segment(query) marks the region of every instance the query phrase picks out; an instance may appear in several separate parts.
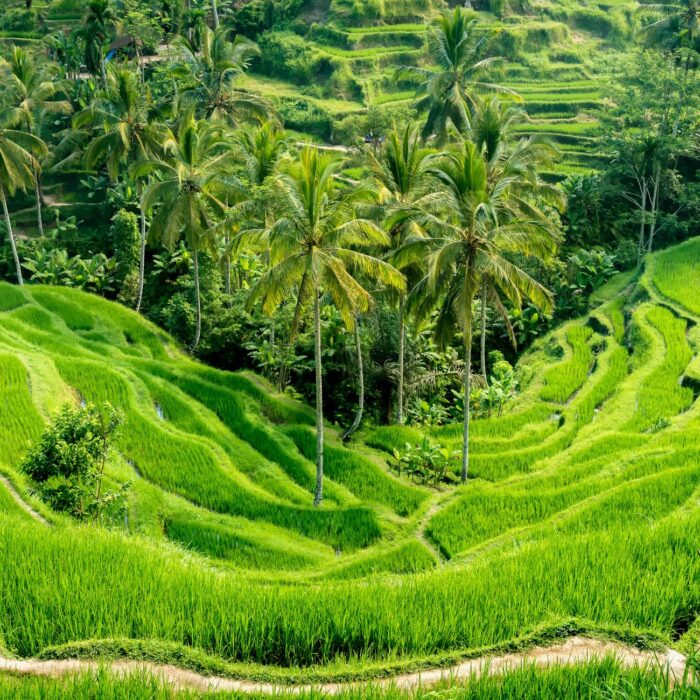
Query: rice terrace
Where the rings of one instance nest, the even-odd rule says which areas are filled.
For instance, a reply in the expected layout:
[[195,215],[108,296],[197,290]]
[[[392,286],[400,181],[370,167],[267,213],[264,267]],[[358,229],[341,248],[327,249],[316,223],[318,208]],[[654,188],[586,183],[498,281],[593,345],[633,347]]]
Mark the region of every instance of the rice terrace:
[[696,0],[470,0],[7,0],[0,13],[0,698],[174,700],[234,697],[331,697],[384,700],[688,699],[700,697],[700,6]]

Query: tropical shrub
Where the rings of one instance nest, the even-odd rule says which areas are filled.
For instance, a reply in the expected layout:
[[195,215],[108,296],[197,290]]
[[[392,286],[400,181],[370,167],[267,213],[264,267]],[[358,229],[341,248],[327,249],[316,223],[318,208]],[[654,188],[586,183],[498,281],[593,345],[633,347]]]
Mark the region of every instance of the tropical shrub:
[[22,465],[22,470],[30,477],[42,499],[56,511],[67,513],[79,519],[85,519],[90,516],[96,520],[105,512],[115,513],[123,509],[125,502],[126,485],[113,493],[103,490],[103,478],[111,443],[123,421],[123,415],[106,403],[99,410],[92,405],[76,409],[66,405],[58,414],[37,443],[30,451]]
[[115,263],[115,280],[120,290],[120,298],[126,301],[134,299],[138,280],[138,272],[140,256],[140,239],[137,216],[133,213],[122,209],[113,216],[110,234],[115,253],[114,257]]
[[442,483],[456,483],[457,480],[454,473],[458,467],[461,454],[459,451],[450,450],[430,441],[427,435],[420,443],[414,444],[406,443],[403,450],[393,449],[393,459],[389,462],[399,475],[407,475],[422,483],[431,483],[435,485]]

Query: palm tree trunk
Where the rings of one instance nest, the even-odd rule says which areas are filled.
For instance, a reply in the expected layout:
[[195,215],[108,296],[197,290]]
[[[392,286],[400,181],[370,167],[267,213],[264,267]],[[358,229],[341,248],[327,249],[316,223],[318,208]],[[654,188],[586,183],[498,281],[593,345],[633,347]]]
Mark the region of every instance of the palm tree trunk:
[[34,168],[34,178],[37,214],[37,221],[39,236],[43,238],[44,232],[42,210],[42,198],[41,187],[38,170],[35,166]]
[[107,78],[107,74],[106,70],[105,59],[102,53],[102,48],[100,48],[100,61],[101,75],[103,83],[105,87],[105,91],[109,97],[109,88]]
[[656,228],[659,208],[661,172],[661,165],[658,164],[655,171],[654,185],[651,203],[651,219],[649,229],[647,251],[648,253],[652,253],[654,237],[656,232]]
[[0,181],[0,197],[2,201],[3,211],[5,219],[7,231],[16,268],[16,272],[19,286],[23,286],[23,281],[21,267],[17,250],[16,243],[9,213],[4,185]]
[[225,248],[226,252],[224,260],[225,286],[225,291],[226,295],[231,296],[231,256],[229,250],[229,246],[230,242],[227,234],[225,237]]
[[471,370],[472,338],[472,323],[471,300],[469,300],[465,323],[464,334],[465,368],[464,366],[464,413],[462,466],[461,481],[466,484],[468,478],[469,462],[470,417]]
[[363,415],[365,396],[364,373],[362,349],[359,320],[358,317],[355,322],[354,331],[355,344],[357,356],[358,368],[358,406],[353,423],[342,436],[342,440],[347,440],[359,427],[361,423]]
[[486,362],[486,288],[484,284],[482,287],[481,304],[481,331],[480,335],[481,351],[481,372],[485,385],[488,385],[488,380]]
[[146,215],[142,205],[140,205],[140,243],[139,266],[138,288],[137,295],[136,311],[140,312],[142,304],[145,278],[145,258],[146,236]]
[[288,380],[289,374],[289,365],[301,318],[301,314],[303,306],[303,300],[307,279],[307,273],[305,272],[299,287],[298,295],[291,327],[284,359],[280,371],[278,387],[279,391],[283,390]]
[[641,195],[641,211],[640,213],[641,219],[639,236],[638,255],[638,265],[641,265],[645,250],[646,209],[647,199],[647,187],[646,178],[644,178]]
[[318,288],[314,292],[314,320],[315,354],[316,394],[316,423],[317,441],[316,488],[314,502],[314,506],[319,506],[323,498],[324,445],[323,402],[321,342],[320,298]]
[[404,405],[405,345],[405,297],[402,292],[400,299],[399,312],[399,353],[398,362],[399,366],[398,371],[399,373],[397,394],[398,392],[397,403],[397,424],[402,425],[404,421],[403,411]]
[[211,4],[215,29],[218,29],[220,24],[219,19],[217,4],[217,0],[211,0]]
[[196,315],[196,327],[194,339],[190,349],[192,353],[197,349],[201,336],[201,322],[202,318],[201,313],[201,304],[200,283],[199,268],[198,251],[195,249],[193,254],[194,270],[195,295]]

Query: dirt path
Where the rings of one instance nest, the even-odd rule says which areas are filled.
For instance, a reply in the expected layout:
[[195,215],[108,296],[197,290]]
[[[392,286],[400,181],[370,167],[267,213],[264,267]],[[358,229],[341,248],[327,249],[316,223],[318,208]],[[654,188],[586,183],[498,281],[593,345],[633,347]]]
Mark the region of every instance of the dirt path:
[[455,490],[438,493],[433,499],[429,507],[423,515],[419,518],[415,535],[422,544],[433,553],[440,565],[445,564],[447,560],[445,555],[441,549],[427,534],[427,529],[432,518],[464,493],[456,489]]
[[393,686],[403,690],[410,690],[421,686],[432,686],[443,680],[466,679],[484,674],[494,675],[516,668],[524,663],[530,663],[542,668],[555,665],[572,665],[615,655],[623,666],[659,666],[678,682],[684,677],[687,658],[672,649],[662,653],[645,652],[616,643],[577,637],[572,637],[564,642],[548,648],[534,648],[528,651],[500,656],[484,657],[464,662],[450,668],[430,670],[364,682],[310,684],[293,686],[209,676],[171,666],[135,661],[102,662],[83,660],[67,660],[49,661],[0,659],[0,671],[21,675],[56,677],[104,668],[119,676],[145,672],[161,678],[175,688],[205,691],[233,691],[250,694],[300,694],[314,690],[331,696],[363,684],[371,684],[377,687]]
[[35,520],[43,524],[49,524],[46,520],[26,502],[22,498],[8,479],[0,474],[0,484],[6,488],[12,498],[22,510]]

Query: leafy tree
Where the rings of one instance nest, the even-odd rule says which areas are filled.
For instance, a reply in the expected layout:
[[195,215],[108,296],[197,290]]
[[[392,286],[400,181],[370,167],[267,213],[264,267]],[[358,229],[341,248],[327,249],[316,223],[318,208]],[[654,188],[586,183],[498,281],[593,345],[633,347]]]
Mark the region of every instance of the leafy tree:
[[192,254],[196,312],[196,331],[190,350],[195,351],[200,341],[202,322],[199,265],[199,254],[203,249],[214,250],[213,230],[218,220],[224,216],[227,200],[235,196],[237,182],[232,183],[229,175],[235,160],[229,141],[219,125],[196,119],[191,109],[182,114],[174,131],[168,133],[162,145],[163,157],[143,161],[135,167],[135,175],[156,174],[159,179],[151,183],[144,194],[142,206],[145,211],[158,207],[151,224],[151,235],[172,251],[182,236]]
[[[611,87],[609,93],[611,107],[601,116],[602,128],[601,145],[612,161],[607,176],[621,196],[636,210],[639,229],[638,240],[639,260],[652,250],[661,227],[659,223],[664,201],[673,203],[680,176],[676,167],[680,156],[692,156],[697,147],[698,94],[700,83],[696,74],[687,72],[671,57],[648,51],[635,55],[620,71],[620,78]],[[676,205],[676,214],[681,209]]]
[[508,93],[514,95],[512,91],[484,80],[488,70],[502,59],[495,57],[486,57],[489,40],[488,34],[479,31],[479,22],[464,9],[457,7],[451,12],[446,12],[433,22],[429,34],[429,54],[437,69],[410,66],[399,71],[399,77],[418,79],[422,81],[418,91],[418,98],[414,106],[420,112],[428,112],[422,134],[425,139],[434,135],[438,144],[443,144],[447,141],[449,124],[453,124],[459,132],[467,133],[471,120],[470,114],[477,93]]
[[35,484],[41,498],[55,510],[68,513],[80,520],[90,516],[97,521],[107,507],[116,503],[123,506],[126,486],[116,492],[103,492],[103,479],[111,444],[123,421],[123,415],[108,404],[98,409],[92,406],[77,409],[67,405],[58,413],[39,441],[30,451],[22,465],[22,469]]
[[193,49],[198,52],[201,47],[203,33],[208,30],[207,21],[206,0],[188,0],[187,6],[183,16],[183,25],[185,29],[186,37]]
[[122,6],[120,10],[120,18],[121,30],[132,39],[142,80],[145,80],[142,56],[146,48],[155,49],[159,43],[162,35],[161,26],[151,6],[141,0],[122,0]]
[[332,155],[307,145],[300,153],[297,162],[289,164],[285,172],[276,177],[277,198],[273,206],[279,218],[261,234],[272,255],[271,265],[251,290],[250,305],[261,299],[265,313],[272,313],[294,289],[300,306],[311,298],[314,310],[314,345],[316,398],[317,468],[314,504],[319,506],[323,497],[323,378],[321,354],[321,293],[326,291],[349,329],[354,326],[357,313],[369,309],[373,298],[352,273],[359,270],[366,278],[376,280],[401,289],[404,283],[402,275],[387,263],[368,253],[360,252],[357,248],[385,246],[390,242],[386,233],[368,219],[355,218],[354,205],[372,199],[371,189],[359,187],[346,191],[340,189],[336,174],[342,163]]
[[[225,237],[226,256],[227,290],[230,294],[228,279],[230,269],[230,254],[235,250],[239,260],[243,245],[246,240],[245,227],[267,226],[271,224],[272,211],[268,194],[273,178],[283,157],[287,152],[290,145],[285,133],[281,131],[277,122],[270,120],[266,120],[255,126],[246,125],[235,133],[235,144],[239,149],[243,168],[242,177],[252,188],[241,188],[241,199],[232,210],[229,219],[233,235],[230,239],[228,232]],[[276,319],[270,319],[269,339],[269,354],[278,370],[276,379],[280,391],[287,385],[291,359],[290,354],[293,348],[298,328],[297,323],[293,323],[284,355],[279,354],[276,339]],[[263,265],[268,266],[270,262],[270,251],[266,249],[261,251]]]
[[445,343],[456,325],[461,331],[464,351],[464,382],[462,481],[468,479],[470,418],[469,401],[471,392],[473,305],[484,279],[488,278],[510,302],[519,307],[523,296],[546,308],[552,306],[550,293],[508,257],[512,253],[546,258],[555,252],[557,239],[548,217],[525,197],[537,183],[532,180],[533,172],[503,167],[497,177],[490,179],[488,166],[482,153],[473,142],[467,141],[444,155],[432,170],[438,188],[418,202],[425,213],[421,222],[433,237],[431,241],[418,241],[411,246],[430,252],[425,275],[411,293],[410,304],[419,319],[427,319],[436,307],[435,332],[440,342]]
[[[28,133],[0,126],[0,200],[2,204],[6,230],[9,238],[19,286],[23,284],[21,266],[7,201],[7,195],[13,196],[17,190],[23,191],[32,186],[38,166],[37,157],[46,154],[47,148],[43,141],[36,136]],[[3,117],[7,119],[7,115],[0,115],[0,125]]]
[[[65,82],[58,80],[56,66],[43,59],[31,54],[26,49],[12,45],[8,58],[0,57],[0,83],[2,87],[1,99],[4,105],[13,111],[18,125],[29,134],[40,136],[42,123],[46,114],[69,114],[73,111],[70,102],[60,96],[69,89]],[[39,168],[37,166],[33,174],[36,200],[38,233],[43,237],[44,233],[42,210],[42,194]]]

